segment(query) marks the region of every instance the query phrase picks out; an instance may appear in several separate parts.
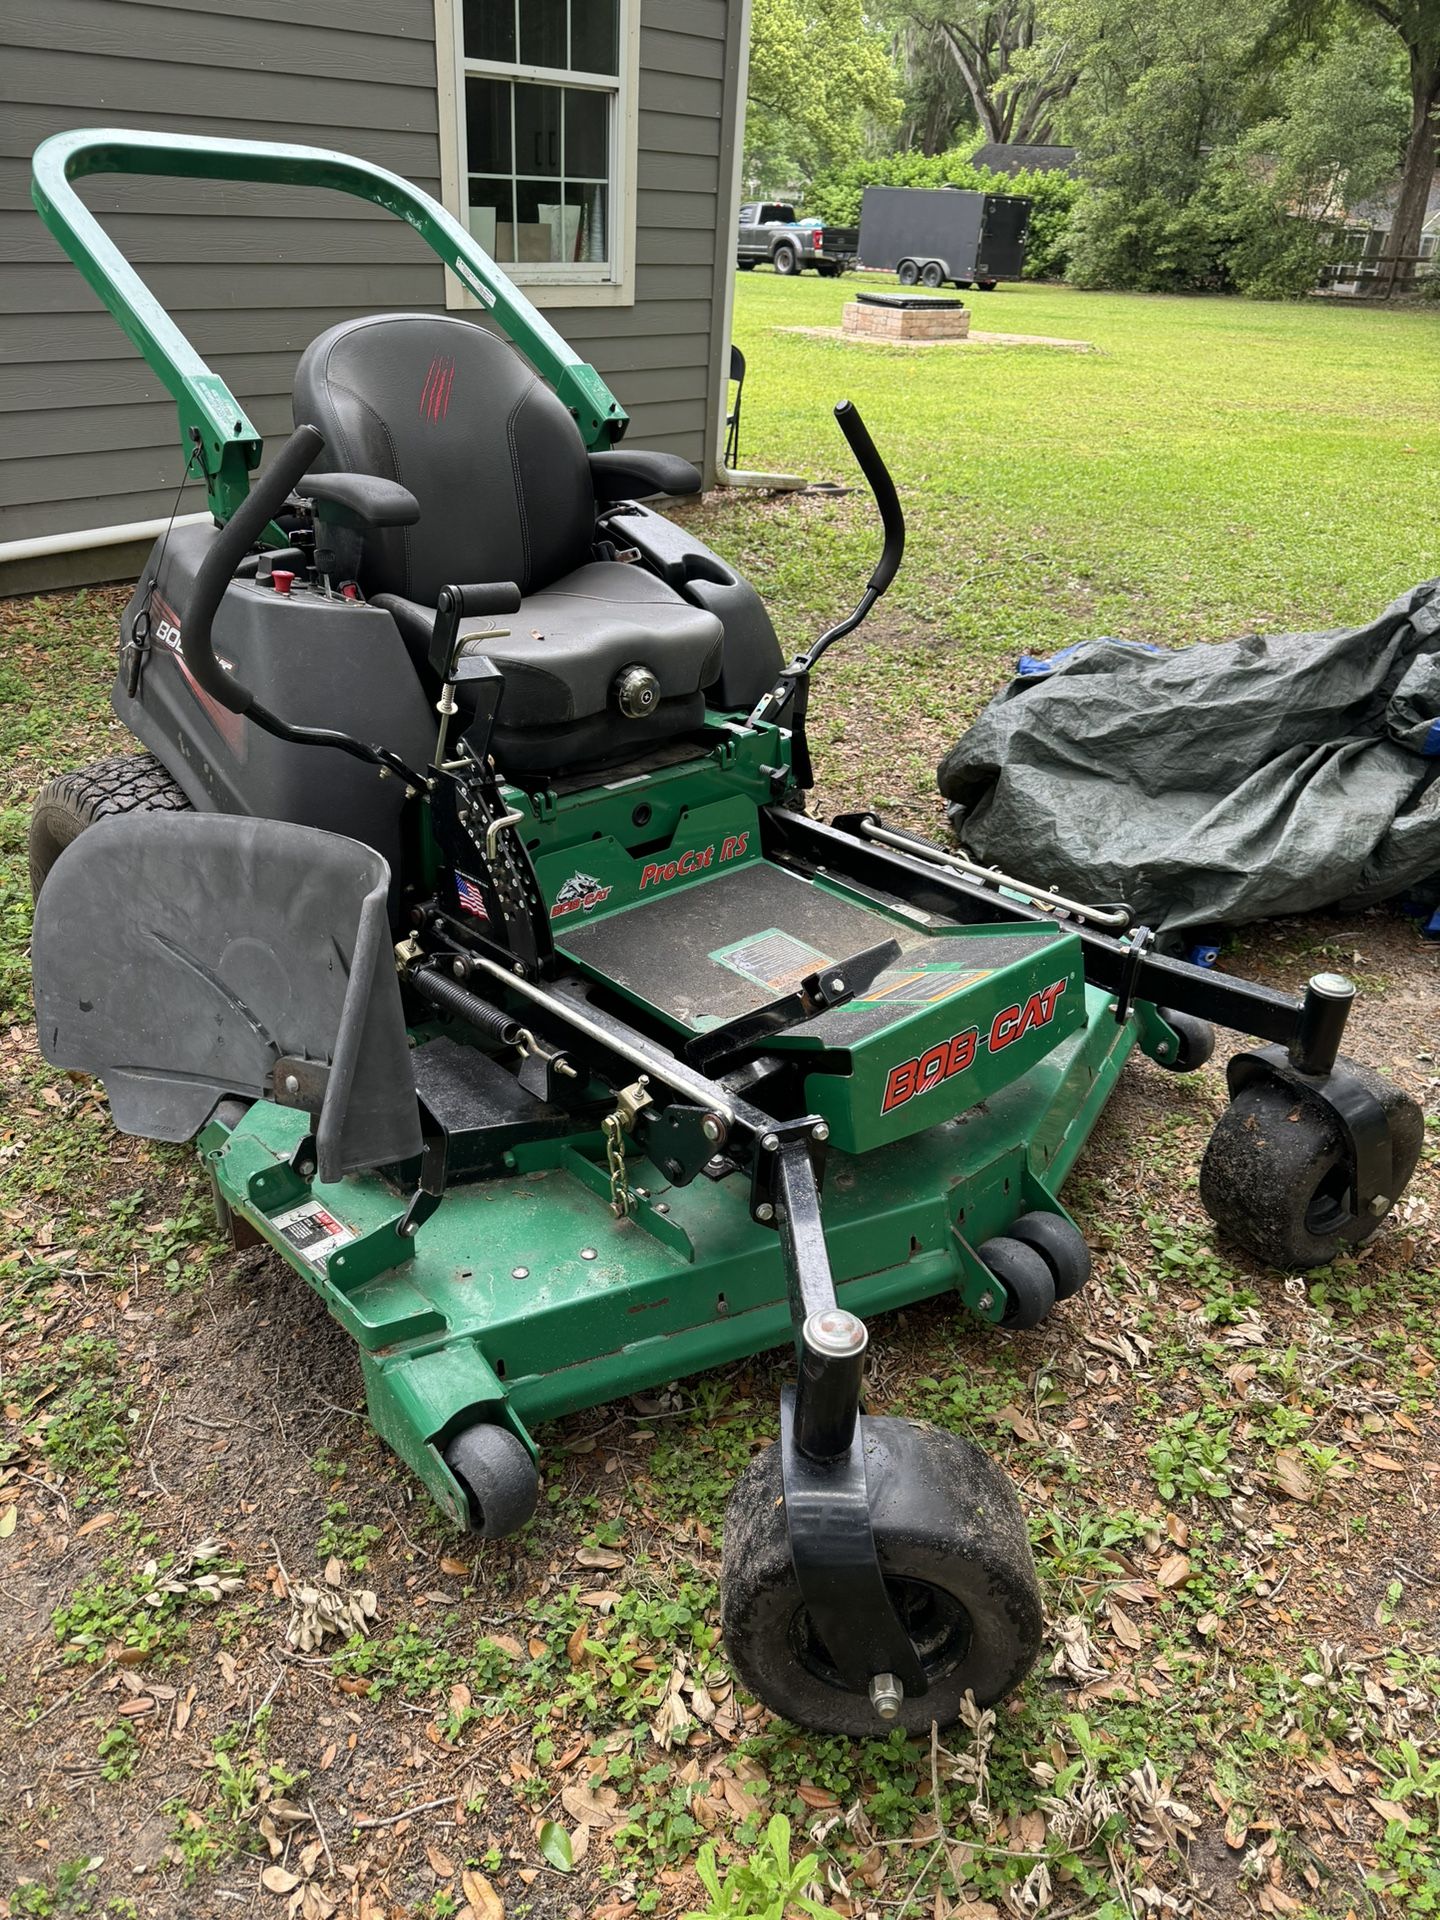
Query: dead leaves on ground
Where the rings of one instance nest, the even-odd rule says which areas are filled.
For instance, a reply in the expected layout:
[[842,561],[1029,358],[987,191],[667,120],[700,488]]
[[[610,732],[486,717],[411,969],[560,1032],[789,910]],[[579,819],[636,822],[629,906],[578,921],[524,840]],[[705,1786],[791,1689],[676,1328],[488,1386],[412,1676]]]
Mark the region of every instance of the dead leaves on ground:
[[283,1581],[293,1606],[285,1637],[287,1644],[306,1654],[320,1647],[328,1634],[347,1639],[354,1634],[366,1634],[379,1609],[375,1591],[346,1587],[341,1562],[333,1556],[327,1563],[321,1586]]

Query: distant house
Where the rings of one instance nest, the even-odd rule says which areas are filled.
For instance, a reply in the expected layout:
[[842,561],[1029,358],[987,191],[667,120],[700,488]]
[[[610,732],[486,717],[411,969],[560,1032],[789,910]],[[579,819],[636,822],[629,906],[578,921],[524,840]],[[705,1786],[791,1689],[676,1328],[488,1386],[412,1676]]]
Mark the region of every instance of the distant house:
[[[1346,217],[1347,227],[1364,236],[1363,248],[1358,257],[1363,261],[1377,258],[1383,250],[1385,240],[1391,229],[1400,187],[1398,180],[1373,200],[1350,208]],[[1437,170],[1431,184],[1419,251],[1422,259],[1435,259],[1440,253],[1440,169]]]
[[972,164],[976,167],[1011,176],[1021,172],[1062,172],[1074,176],[1077,171],[1077,151],[1072,147],[1053,144],[1034,144],[986,143],[974,154]]

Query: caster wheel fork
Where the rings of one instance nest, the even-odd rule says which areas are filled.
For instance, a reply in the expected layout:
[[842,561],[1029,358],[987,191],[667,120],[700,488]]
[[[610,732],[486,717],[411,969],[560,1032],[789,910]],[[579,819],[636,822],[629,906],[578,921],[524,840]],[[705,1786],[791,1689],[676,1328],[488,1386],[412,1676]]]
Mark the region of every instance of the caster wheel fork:
[[[875,1736],[896,1725],[914,1733],[959,1719],[966,1693],[989,1705],[1018,1684],[1039,1651],[1042,1610],[1023,1515],[1007,1475],[968,1441],[929,1426],[859,1412],[867,1333],[861,1320],[838,1304],[821,1222],[816,1148],[805,1123],[781,1122],[767,1158],[768,1212],[781,1237],[797,1345],[797,1383],[782,1394],[779,1442],[756,1455],[738,1481],[727,1508],[722,1561],[722,1632],[737,1677],[773,1711],[802,1728],[857,1737]],[[1051,1285],[1042,1256],[1020,1248],[1039,1268]]]

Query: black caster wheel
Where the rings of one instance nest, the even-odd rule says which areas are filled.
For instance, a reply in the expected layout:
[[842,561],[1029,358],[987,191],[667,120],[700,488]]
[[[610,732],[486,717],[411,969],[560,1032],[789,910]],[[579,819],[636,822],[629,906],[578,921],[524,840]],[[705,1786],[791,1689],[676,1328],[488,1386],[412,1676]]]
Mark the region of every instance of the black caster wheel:
[[1213,1055],[1215,1044],[1214,1030],[1210,1023],[1192,1015],[1160,1007],[1159,1013],[1176,1034],[1179,1044],[1173,1057],[1156,1057],[1156,1063],[1166,1070],[1177,1073],[1189,1073],[1203,1066]]
[[896,1725],[916,1734],[956,1721],[967,1689],[981,1706],[993,1704],[1019,1684],[1040,1650],[1042,1607],[1022,1510],[1008,1476],[972,1443],[946,1431],[880,1415],[862,1420],[863,1445],[877,1557],[901,1618],[911,1635],[929,1682],[926,1694],[904,1698],[893,1721],[882,1721],[868,1697],[848,1690],[813,1629],[794,1574],[785,1514],[780,1450],[771,1446],[750,1460],[727,1507],[722,1563],[722,1630],[737,1678],[773,1711],[801,1728],[853,1737],[875,1736]]
[[[1260,1080],[1240,1090],[1221,1117],[1207,1146],[1200,1171],[1200,1195],[1209,1213],[1232,1239],[1265,1263],[1283,1270],[1305,1270],[1329,1263],[1356,1245],[1341,1233],[1348,1219],[1346,1155],[1340,1127],[1321,1102],[1277,1083]],[[1377,1072],[1343,1061],[1344,1070],[1366,1087],[1383,1106],[1390,1124],[1394,1192],[1387,1197],[1390,1204],[1402,1192],[1417,1164],[1423,1139],[1423,1114],[1411,1097]],[[1389,1205],[1373,1217],[1365,1237],[1379,1227]]]
[[1000,1324],[1015,1328],[1032,1328],[1040,1323],[1052,1309],[1058,1296],[1049,1260],[1035,1247],[1018,1238],[999,1236],[982,1244],[977,1250],[978,1256],[1004,1290],[1007,1306]]
[[1080,1292],[1091,1278],[1092,1266],[1089,1248],[1079,1230],[1062,1215],[1036,1210],[1018,1217],[1008,1229],[1007,1238],[1021,1243],[1041,1255],[1050,1271],[1056,1301],[1067,1300]]
[[498,1539],[517,1532],[533,1515],[539,1498],[539,1475],[525,1445],[509,1430],[494,1423],[480,1423],[460,1431],[444,1448],[444,1459],[469,1498],[472,1528],[481,1538]]

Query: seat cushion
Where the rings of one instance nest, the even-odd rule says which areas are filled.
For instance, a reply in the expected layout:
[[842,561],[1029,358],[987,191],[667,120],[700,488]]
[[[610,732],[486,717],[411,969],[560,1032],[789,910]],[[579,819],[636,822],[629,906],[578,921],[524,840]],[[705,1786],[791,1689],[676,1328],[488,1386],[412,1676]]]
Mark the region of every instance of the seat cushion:
[[[661,703],[700,693],[718,677],[725,635],[718,617],[686,602],[657,577],[634,565],[601,560],[580,566],[547,587],[524,597],[519,613],[500,619],[482,617],[461,622],[461,650],[485,653],[504,674],[505,688],[499,718],[505,730],[555,727],[609,713],[618,745],[639,725],[621,715],[611,696],[616,677],[627,667],[640,664],[656,675]],[[417,661],[426,660],[435,616],[434,608],[388,593],[375,601],[390,611]]]

